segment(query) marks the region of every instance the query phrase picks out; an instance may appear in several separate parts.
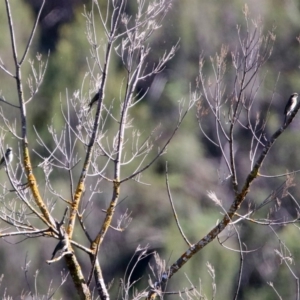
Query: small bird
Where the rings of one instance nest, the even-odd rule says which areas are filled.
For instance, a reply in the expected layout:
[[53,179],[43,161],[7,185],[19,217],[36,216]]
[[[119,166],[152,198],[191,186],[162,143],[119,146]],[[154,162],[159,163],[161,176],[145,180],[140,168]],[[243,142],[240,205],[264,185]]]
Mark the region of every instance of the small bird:
[[97,92],[91,100],[89,104],[88,103],[89,111],[90,111],[94,103],[98,101],[102,96],[102,91],[101,89],[99,94],[99,91]]
[[290,97],[285,107],[284,113],[285,117],[284,125],[285,124],[286,124],[287,119],[291,114],[295,108],[297,104],[297,101],[298,93],[293,93]]
[[12,148],[8,147],[6,151],[4,156],[1,158],[0,163],[0,169],[1,169],[5,166],[11,163],[13,159],[13,157]]
[[54,258],[56,254],[61,255],[68,250],[68,239],[66,238],[62,238],[58,243],[55,248],[52,254],[52,256],[51,261]]

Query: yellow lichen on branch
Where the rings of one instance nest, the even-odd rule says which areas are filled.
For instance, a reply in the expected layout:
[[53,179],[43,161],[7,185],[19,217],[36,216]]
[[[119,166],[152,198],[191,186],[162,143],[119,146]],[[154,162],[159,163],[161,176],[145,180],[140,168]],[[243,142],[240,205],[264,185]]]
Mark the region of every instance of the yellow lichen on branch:
[[118,180],[114,180],[113,183],[113,195],[109,208],[107,209],[106,216],[101,229],[94,242],[96,245],[101,244],[108,229],[111,224],[112,219],[114,214],[115,208],[119,198],[120,192],[120,181]]
[[71,209],[72,207],[70,214],[69,223],[66,231],[69,237],[70,238],[71,238],[74,230],[75,221],[78,210],[79,205],[82,194],[84,190],[84,183],[81,179],[81,181],[79,181],[76,191],[74,195],[74,201],[72,202]]
[[24,157],[24,165],[26,172],[28,180],[28,184],[31,190],[34,199],[36,204],[39,208],[43,215],[45,223],[46,223],[50,226],[51,226],[55,223],[46,206],[40,194],[38,189],[36,180],[34,175],[33,175],[28,148],[25,144],[23,153]]

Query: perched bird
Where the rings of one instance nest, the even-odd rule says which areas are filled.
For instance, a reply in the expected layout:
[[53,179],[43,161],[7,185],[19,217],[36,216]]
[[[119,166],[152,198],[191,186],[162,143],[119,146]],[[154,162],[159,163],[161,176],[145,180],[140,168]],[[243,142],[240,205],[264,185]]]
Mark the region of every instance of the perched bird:
[[94,103],[98,101],[102,96],[102,91],[101,89],[99,94],[99,91],[97,92],[91,100],[89,104],[88,103],[89,111],[90,111]]
[[52,254],[52,256],[51,260],[55,257],[56,253],[59,255],[61,255],[68,250],[68,239],[66,238],[62,238],[58,243],[55,248]]
[[12,148],[8,147],[6,151],[4,156],[1,158],[0,163],[0,169],[1,169],[8,164],[10,164],[12,162],[13,158]]
[[297,104],[297,99],[298,95],[297,93],[293,93],[290,97],[285,107],[284,113],[285,117],[284,125],[285,124],[286,124],[287,119],[291,114],[295,108]]

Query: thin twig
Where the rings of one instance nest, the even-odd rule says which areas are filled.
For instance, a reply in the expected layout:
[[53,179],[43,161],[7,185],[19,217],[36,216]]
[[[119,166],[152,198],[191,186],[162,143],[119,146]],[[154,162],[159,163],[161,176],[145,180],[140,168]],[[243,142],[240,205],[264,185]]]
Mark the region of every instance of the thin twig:
[[182,237],[189,247],[193,246],[192,245],[188,240],[183,231],[180,225],[177,215],[174,205],[170,189],[168,175],[168,166],[166,161],[166,173],[165,171],[166,177],[166,186],[167,188],[168,196],[171,206],[173,213],[174,218],[177,225],[179,231]]

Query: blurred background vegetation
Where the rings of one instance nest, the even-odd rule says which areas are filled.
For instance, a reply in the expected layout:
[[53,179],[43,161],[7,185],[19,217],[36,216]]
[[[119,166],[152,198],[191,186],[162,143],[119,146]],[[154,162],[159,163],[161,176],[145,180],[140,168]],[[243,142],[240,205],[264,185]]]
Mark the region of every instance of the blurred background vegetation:
[[[217,172],[221,164],[221,153],[209,143],[199,130],[196,117],[196,110],[192,110],[187,117],[170,145],[166,154],[153,167],[143,174],[144,186],[133,181],[122,186],[122,198],[126,198],[118,207],[118,216],[127,209],[132,212],[133,221],[124,233],[110,231],[104,243],[100,256],[106,280],[116,279],[113,288],[117,289],[119,280],[139,244],[143,246],[148,245],[170,264],[186,250],[186,246],[177,230],[170,207],[165,186],[165,162],[168,161],[169,177],[173,198],[182,227],[191,242],[195,242],[205,235],[222,216],[220,210],[207,198],[207,192],[211,190],[220,196],[227,209],[234,198],[228,182],[220,183]],[[161,27],[152,38],[149,66],[180,39],[180,47],[175,57],[161,74],[142,83],[138,88],[142,91],[151,88],[146,98],[134,109],[134,123],[145,137],[160,123],[164,139],[172,132],[178,118],[178,101],[183,98],[188,99],[190,90],[195,88],[199,67],[199,55],[203,55],[206,61],[204,70],[207,77],[213,74],[209,58],[219,52],[222,45],[227,45],[230,52],[239,48],[237,24],[245,31],[244,1],[175,0]],[[52,143],[47,127],[50,123],[60,130],[64,123],[61,114],[61,102],[80,90],[88,101],[90,88],[88,80],[82,83],[88,70],[86,60],[90,53],[85,34],[85,20],[82,15],[84,3],[89,10],[90,2],[78,0],[47,1],[31,52],[30,58],[34,61],[38,51],[46,61],[49,53],[48,67],[41,90],[27,109],[30,147],[46,156],[36,139],[33,125],[51,148]],[[247,1],[251,19],[262,18],[265,33],[275,27],[276,39],[272,56],[265,66],[261,75],[265,77],[257,98],[262,115],[266,116],[268,104],[273,100],[268,116],[267,132],[270,136],[283,122],[283,109],[291,92],[299,92],[299,44],[296,38],[300,35],[300,2],[295,0]],[[239,299],[276,299],[274,292],[266,283],[272,281],[283,299],[294,299],[296,288],[295,280],[273,252],[280,245],[268,225],[264,227],[244,222],[239,227],[241,238],[249,250],[256,250],[245,255],[244,265]],[[60,282],[59,274],[64,268],[64,261],[48,266],[45,261],[50,257],[57,241],[43,238],[21,242],[17,239],[1,240],[0,255],[0,273],[5,275],[1,285],[0,295],[8,294],[16,299],[22,290],[28,290],[24,273],[25,260],[31,261],[27,274],[31,289],[38,269],[37,286],[40,293],[45,293],[51,281],[54,287]],[[212,281],[206,265],[208,261],[216,270],[217,299],[231,299],[236,288],[240,257],[239,253],[225,249],[215,240],[199,253],[170,281],[169,290],[178,290],[190,285],[184,273],[197,287],[201,279],[203,293],[210,298],[212,291]],[[273,175],[299,169],[300,165],[297,148],[300,142],[299,115],[276,144],[262,170],[262,174]],[[19,53],[24,49],[31,30],[40,1],[25,0],[21,1],[11,1],[12,11]],[[246,213],[248,202],[261,203],[285,178],[272,179],[259,179],[252,188],[243,209]],[[296,275],[300,276],[299,228],[292,225],[276,229],[279,236],[291,250],[295,260]],[[12,65],[12,53],[4,1],[0,5],[0,24],[1,32],[0,55],[9,70]],[[247,137],[242,130],[236,133],[238,174],[244,179],[250,169]],[[116,56],[110,67],[110,74],[105,99],[117,99],[124,75],[121,63]],[[94,226],[104,215],[100,210],[106,208],[111,196],[111,187],[103,185],[100,199],[94,199],[93,209],[99,210],[99,214],[91,216],[88,222],[89,231],[95,234],[99,228]],[[0,92],[8,100],[17,105],[17,93],[13,80],[0,71]],[[297,216],[290,199],[286,197],[282,201],[278,218],[291,218]],[[67,193],[69,189],[62,173],[52,173],[52,186]],[[69,279],[67,284],[56,293],[55,298],[71,299],[68,291],[73,290],[73,283]],[[8,117],[13,121],[19,122],[17,112],[1,104]],[[142,269],[148,266],[147,261],[139,266],[136,276],[143,274],[143,282],[148,280]],[[295,185],[291,190],[295,196],[299,195],[299,176],[295,175]],[[11,136],[6,136],[5,143],[17,148],[17,141]],[[238,250],[237,239],[233,237],[225,245]],[[59,220],[63,212],[63,204],[55,206],[55,214]],[[22,72],[23,80],[28,77],[30,66],[28,62]],[[135,1],[130,1],[128,12],[135,10]],[[41,160],[32,152],[35,166]],[[230,94],[232,87],[229,83],[224,94]],[[86,275],[89,270],[89,262],[83,269]],[[74,238],[81,240],[80,231]],[[208,133],[213,135],[213,128],[208,128]],[[5,173],[1,172],[1,180],[5,180]],[[82,263],[86,262],[86,257],[82,255]],[[105,0],[101,8],[106,9]],[[176,299],[174,295],[165,299]],[[231,62],[228,55],[228,69]]]

